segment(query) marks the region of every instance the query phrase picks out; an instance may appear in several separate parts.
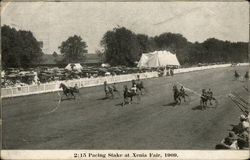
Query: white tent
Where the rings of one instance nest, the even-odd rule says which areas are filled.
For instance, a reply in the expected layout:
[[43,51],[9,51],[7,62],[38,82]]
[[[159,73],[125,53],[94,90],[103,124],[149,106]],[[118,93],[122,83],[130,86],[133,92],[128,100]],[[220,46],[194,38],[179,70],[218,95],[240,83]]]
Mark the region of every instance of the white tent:
[[154,51],[156,52],[146,53],[142,54],[142,55],[138,64],[137,67],[157,67],[172,66],[180,66],[180,64],[175,54],[173,54],[167,51]]
[[69,63],[65,68],[65,69],[70,70],[74,70],[81,71],[82,68],[84,68],[80,65],[82,64],[76,63]]

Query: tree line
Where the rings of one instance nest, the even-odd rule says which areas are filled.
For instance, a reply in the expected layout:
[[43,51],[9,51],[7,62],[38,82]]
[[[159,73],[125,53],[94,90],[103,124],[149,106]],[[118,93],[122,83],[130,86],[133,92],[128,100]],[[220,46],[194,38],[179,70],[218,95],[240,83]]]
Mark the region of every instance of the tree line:
[[215,38],[210,38],[201,43],[197,42],[194,43],[190,42],[184,37],[180,34],[172,33],[163,33],[157,36],[151,37],[145,34],[137,34],[129,30],[124,27],[120,27],[106,32],[103,37],[100,44],[103,46],[104,50],[102,53],[105,58],[106,62],[112,65],[121,65],[132,66],[136,64],[134,62],[139,60],[142,54],[158,50],[166,50],[176,54],[177,57],[182,65],[191,65],[199,63],[216,63],[221,62],[225,63],[240,62],[246,62],[248,59],[248,43],[244,42],[235,42],[225,41],[219,40]]
[[[176,54],[182,66],[183,65],[191,65],[199,63],[213,63],[222,62],[226,63],[237,62],[245,62],[248,58],[248,43],[244,42],[236,42],[224,41],[213,38],[210,38],[201,43],[197,42],[194,43],[190,42],[180,34],[172,33],[163,33],[157,36],[151,37],[145,34],[137,34],[130,30],[123,27],[118,27],[105,33],[100,43],[103,48],[103,51],[97,50],[96,52],[104,62],[111,64],[113,66],[121,65],[130,66],[135,66],[135,62],[139,60],[142,54],[158,50],[166,50]],[[8,68],[12,67],[17,68],[23,67],[24,68],[39,64],[43,61],[43,55],[41,43],[36,39],[31,31],[17,30],[6,25],[1,27],[2,55],[2,68]],[[84,62],[87,51],[87,43],[83,41],[81,37],[77,35],[73,35],[66,40],[62,42],[58,48],[64,59],[56,62],[60,64],[65,63],[75,63]],[[57,57],[58,55],[55,51],[52,56]]]

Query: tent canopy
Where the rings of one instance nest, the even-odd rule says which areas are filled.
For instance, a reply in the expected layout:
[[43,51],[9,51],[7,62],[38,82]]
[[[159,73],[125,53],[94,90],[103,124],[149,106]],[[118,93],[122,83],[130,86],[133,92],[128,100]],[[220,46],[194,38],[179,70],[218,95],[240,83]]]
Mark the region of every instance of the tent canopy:
[[81,71],[81,70],[83,67],[78,63],[69,63],[65,68],[65,69],[70,70],[74,70]]
[[173,54],[167,51],[153,51],[155,52],[147,53],[142,54],[142,55],[138,64],[137,67],[156,67],[173,66],[180,66],[180,64],[175,54]]

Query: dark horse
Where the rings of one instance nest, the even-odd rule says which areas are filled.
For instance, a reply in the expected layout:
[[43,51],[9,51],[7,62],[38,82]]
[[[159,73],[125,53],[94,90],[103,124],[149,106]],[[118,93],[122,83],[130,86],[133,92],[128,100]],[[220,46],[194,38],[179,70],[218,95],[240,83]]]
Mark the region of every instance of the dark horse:
[[239,79],[240,76],[238,72],[236,71],[235,70],[234,77],[236,80]]
[[[63,90],[64,95],[67,97],[70,95],[75,99],[76,98],[74,94],[74,93],[78,93],[79,95],[79,88],[78,90],[77,86],[73,87],[69,87],[69,89],[65,84],[61,83],[59,87],[60,88],[64,89]],[[62,101],[62,96],[61,99]]]
[[[136,91],[130,90],[128,88],[125,84],[124,86],[124,90],[123,97],[124,99],[122,104],[123,106],[128,103],[132,103],[133,99],[133,97],[137,97],[138,100],[140,100],[140,96],[139,95]],[[128,102],[128,98],[130,98],[130,102]]]
[[180,96],[184,101],[185,103],[186,101],[186,97],[188,97],[188,96],[185,91],[183,86],[181,86],[181,88],[179,92]]
[[200,105],[202,110],[207,109],[205,108],[209,105],[207,104],[209,100],[210,104],[211,106],[212,104],[211,100],[212,101],[215,101],[215,108],[217,104],[218,106],[218,101],[211,95],[208,94],[204,88],[202,91],[201,99],[200,100]]
[[209,99],[205,96],[201,96],[200,103],[201,108],[202,110],[206,109],[208,100]]
[[246,71],[245,76],[244,76],[247,81],[249,78],[249,71]]
[[106,80],[104,83],[104,86],[105,98],[109,98],[110,96],[113,100],[114,96],[114,93],[117,93],[119,96],[120,98],[120,93],[117,89],[114,82],[113,86],[112,84],[111,86],[107,84]]
[[180,93],[176,85],[173,86],[174,100],[176,104],[180,104],[181,102],[181,95],[182,97],[181,91]]
[[143,83],[140,79],[135,80],[137,81],[133,80],[132,81],[132,86],[136,85],[137,90],[140,91],[141,95],[143,94],[142,90],[144,90],[144,92],[148,92],[147,91]]

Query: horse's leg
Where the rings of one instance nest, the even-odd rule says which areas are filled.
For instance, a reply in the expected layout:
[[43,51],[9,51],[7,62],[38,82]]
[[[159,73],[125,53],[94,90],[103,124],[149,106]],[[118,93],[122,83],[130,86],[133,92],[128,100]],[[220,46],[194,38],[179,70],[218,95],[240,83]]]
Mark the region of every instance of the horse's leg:
[[203,110],[203,100],[201,98],[200,102],[201,110]]
[[140,101],[141,101],[140,95],[139,94],[135,95],[137,96],[137,102]]
[[121,95],[119,91],[118,90],[116,91],[119,97],[121,97]]
[[125,105],[125,97],[123,97],[122,107],[123,106]]
[[204,108],[206,111],[207,107],[207,101],[209,100],[205,100],[204,103]]
[[114,99],[114,92],[112,90],[111,94],[111,98]]
[[66,94],[63,90],[63,92],[61,96],[61,101],[63,101],[63,95],[67,95]]
[[80,95],[80,90],[78,88],[77,93],[79,97]]
[[105,89],[105,98],[108,98],[108,93]]
[[176,96],[174,96],[174,100],[176,104],[178,103],[177,100]]
[[133,98],[132,94],[130,97],[130,102],[132,105]]
[[76,98],[73,92],[73,91],[70,92],[71,94],[74,98],[75,99]]
[[65,92],[66,99],[68,99],[68,92]]
[[61,95],[60,96],[60,101],[64,100],[62,98],[63,94]]

